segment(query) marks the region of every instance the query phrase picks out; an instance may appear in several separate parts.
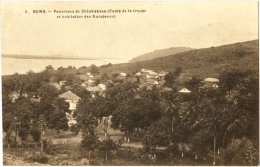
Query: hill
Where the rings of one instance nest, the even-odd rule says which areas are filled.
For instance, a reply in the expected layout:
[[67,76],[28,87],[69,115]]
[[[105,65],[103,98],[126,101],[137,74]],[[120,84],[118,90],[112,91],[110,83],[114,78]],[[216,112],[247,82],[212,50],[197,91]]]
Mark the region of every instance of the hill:
[[121,64],[117,64],[106,68],[100,68],[100,72],[111,73],[124,71],[125,72],[133,72],[138,71],[144,68],[155,70],[171,71],[178,67],[181,67],[185,73],[192,75],[199,75],[203,77],[209,77],[207,76],[217,77],[220,72],[225,69],[234,67],[235,68],[259,70],[259,40],[254,40],[252,41],[242,42],[215,47],[206,48],[200,49],[196,49],[172,55],[168,56],[145,61],[139,62]]
[[156,50],[152,52],[144,54],[140,56],[134,58],[129,61],[130,63],[144,61],[157,58],[168,56],[179,53],[191,50],[193,50],[192,48],[186,47],[172,47],[170,48],[158,50]]

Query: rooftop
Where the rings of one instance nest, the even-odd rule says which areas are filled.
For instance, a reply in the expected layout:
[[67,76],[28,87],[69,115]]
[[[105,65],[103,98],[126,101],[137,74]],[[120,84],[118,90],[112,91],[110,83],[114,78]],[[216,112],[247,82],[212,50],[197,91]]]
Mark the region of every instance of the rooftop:
[[62,98],[70,100],[76,101],[80,100],[80,96],[79,98],[77,95],[70,91],[68,91],[58,96],[61,98]]

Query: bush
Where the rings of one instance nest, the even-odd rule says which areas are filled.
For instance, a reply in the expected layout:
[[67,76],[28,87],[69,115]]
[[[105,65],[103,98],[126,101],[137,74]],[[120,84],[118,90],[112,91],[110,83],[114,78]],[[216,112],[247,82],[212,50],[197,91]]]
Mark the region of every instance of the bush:
[[38,163],[47,164],[49,160],[47,156],[43,155],[45,154],[41,152],[31,152],[27,153],[27,154],[25,158],[26,161],[36,162]]
[[227,148],[224,152],[225,163],[228,165],[258,165],[258,155],[257,151],[254,146],[251,140],[247,139],[248,138],[244,138],[242,139],[238,139],[234,140],[234,142],[229,144]]

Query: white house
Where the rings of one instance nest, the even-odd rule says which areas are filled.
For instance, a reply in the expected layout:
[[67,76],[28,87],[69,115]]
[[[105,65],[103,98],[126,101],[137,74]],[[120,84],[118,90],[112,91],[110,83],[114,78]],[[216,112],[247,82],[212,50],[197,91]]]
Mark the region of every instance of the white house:
[[103,84],[99,84],[98,87],[102,90],[106,90],[106,86]]
[[65,81],[60,81],[59,84],[61,85],[63,85],[67,82]]
[[67,103],[68,101],[69,105],[69,110],[75,110],[78,102],[81,98],[77,96],[77,95],[70,91],[68,91],[64,93],[60,95],[59,94],[59,98],[64,98]]
[[158,81],[154,81],[153,84],[158,85],[159,85],[159,82]]
[[183,88],[177,92],[181,93],[191,93],[191,91],[186,88]]
[[204,79],[204,82],[219,82],[219,79],[215,78],[208,78]]
[[140,77],[141,76],[143,75],[139,72],[138,71],[135,75]]
[[121,74],[120,72],[120,76],[125,77],[127,76],[127,74],[122,72]]

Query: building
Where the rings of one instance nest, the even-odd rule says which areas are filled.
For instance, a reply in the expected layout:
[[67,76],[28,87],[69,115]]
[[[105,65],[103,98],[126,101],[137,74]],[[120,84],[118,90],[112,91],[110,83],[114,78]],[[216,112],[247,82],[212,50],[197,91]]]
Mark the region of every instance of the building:
[[30,99],[31,102],[40,103],[40,98],[32,97]]
[[120,76],[125,77],[127,76],[127,74],[122,72],[121,74],[120,72]]
[[217,89],[219,87],[217,83],[219,82],[219,79],[215,78],[207,78],[205,79],[201,82],[205,84],[204,85],[200,87],[199,88],[199,89],[203,89],[210,88]]
[[59,98],[64,98],[67,103],[68,101],[69,105],[69,110],[75,110],[78,102],[81,98],[77,96],[77,95],[70,91],[68,91],[64,93],[60,95],[59,94]]
[[92,98],[94,98],[96,94],[97,93],[101,94],[102,93],[102,89],[101,91],[100,87],[94,86],[96,87],[87,87],[86,90],[90,92],[91,92]]
[[204,82],[219,82],[219,79],[215,78],[208,78],[204,79]]
[[99,84],[98,86],[101,90],[105,91],[103,90],[106,90],[106,86],[103,84]]
[[67,82],[65,81],[60,81],[59,84],[61,85],[63,85]]
[[181,93],[191,93],[191,91],[186,88],[183,88],[177,92]]

